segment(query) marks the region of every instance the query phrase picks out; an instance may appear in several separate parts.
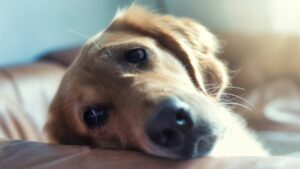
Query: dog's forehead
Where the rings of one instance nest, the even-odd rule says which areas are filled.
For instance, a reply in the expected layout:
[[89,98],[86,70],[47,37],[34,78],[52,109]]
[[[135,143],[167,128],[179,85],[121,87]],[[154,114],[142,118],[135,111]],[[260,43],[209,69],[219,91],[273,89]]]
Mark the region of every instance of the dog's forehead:
[[88,44],[94,48],[91,49],[96,50],[100,50],[103,48],[111,47],[115,46],[119,46],[121,45],[125,46],[128,44],[134,44],[147,47],[150,48],[154,48],[156,43],[155,39],[132,32],[122,31],[111,31],[107,30],[103,32],[102,32],[90,39]]
[[[198,60],[201,57],[212,55],[206,51],[202,53],[203,44],[201,40],[204,34],[211,34],[205,29],[200,31],[197,29],[199,25],[190,20],[164,15],[160,15],[139,7],[130,7],[116,16],[106,30],[99,36],[93,39],[91,46],[95,46],[98,48],[115,44],[121,44],[140,37],[151,39],[156,42],[161,47],[168,50],[177,59],[184,65],[193,83],[197,89],[206,92],[204,85],[204,78],[202,75],[203,71]],[[192,22],[194,24],[192,25],[188,23]]]

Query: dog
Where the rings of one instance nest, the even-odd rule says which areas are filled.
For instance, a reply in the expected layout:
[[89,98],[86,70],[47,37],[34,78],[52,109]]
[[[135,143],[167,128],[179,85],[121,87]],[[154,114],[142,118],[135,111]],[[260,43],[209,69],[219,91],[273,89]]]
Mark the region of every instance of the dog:
[[240,117],[222,105],[220,99],[229,82],[228,72],[224,63],[216,57],[219,47],[218,40],[208,29],[191,19],[159,14],[137,5],[133,5],[118,12],[106,30],[94,36],[85,43],[79,55],[68,69],[63,78],[57,93],[50,107],[49,115],[45,128],[50,142],[75,145],[88,145],[92,147],[107,149],[122,149],[139,150],[152,155],[172,159],[189,159],[207,156],[233,156],[246,155],[267,156],[267,152],[248,129]]

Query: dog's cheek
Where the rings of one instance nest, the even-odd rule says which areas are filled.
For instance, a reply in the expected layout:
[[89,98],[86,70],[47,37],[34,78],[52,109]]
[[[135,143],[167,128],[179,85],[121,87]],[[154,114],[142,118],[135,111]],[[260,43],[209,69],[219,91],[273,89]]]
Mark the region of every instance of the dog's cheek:
[[[73,145],[79,144],[80,145],[92,145],[92,141],[87,135],[87,134],[77,132],[80,127],[80,126],[77,125],[77,123],[69,119],[67,119],[63,117],[52,116],[45,126],[45,130],[47,134],[49,141],[49,142],[62,144]],[[57,114],[61,114],[63,113],[59,113]]]
[[66,95],[66,88],[63,84],[59,90],[52,103],[51,104],[49,112],[49,117],[47,122],[45,126],[45,130],[50,142],[53,142],[63,144],[86,144],[91,145],[91,139],[87,135],[87,131],[80,119],[76,115],[77,110],[76,109],[76,97],[70,95]]

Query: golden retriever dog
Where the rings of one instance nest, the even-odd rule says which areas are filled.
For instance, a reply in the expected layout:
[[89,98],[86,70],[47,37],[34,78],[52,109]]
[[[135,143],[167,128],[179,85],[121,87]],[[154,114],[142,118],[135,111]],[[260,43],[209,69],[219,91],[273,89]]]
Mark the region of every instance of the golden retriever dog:
[[106,30],[94,36],[86,42],[77,58],[68,69],[50,108],[49,117],[45,127],[50,142],[65,144],[87,145],[105,149],[124,149],[139,150],[156,156],[174,159],[188,159],[206,156],[263,155],[267,154],[252,134],[248,131],[240,118],[221,104],[220,97],[229,82],[226,67],[216,56],[218,49],[218,42],[213,34],[208,31],[205,27],[190,19],[157,14],[141,6],[133,5],[126,9],[119,11]]

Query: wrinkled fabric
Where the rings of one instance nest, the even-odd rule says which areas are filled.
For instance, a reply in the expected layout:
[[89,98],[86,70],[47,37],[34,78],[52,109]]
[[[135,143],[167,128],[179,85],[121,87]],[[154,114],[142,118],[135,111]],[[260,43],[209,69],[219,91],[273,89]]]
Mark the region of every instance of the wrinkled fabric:
[[38,63],[11,68],[6,68],[0,69],[0,138],[19,139],[34,141],[44,141],[43,126],[46,120],[49,104],[54,96],[64,72],[64,68],[56,64],[45,62],[36,62]]
[[46,144],[34,142],[16,141],[2,141],[0,144],[0,169],[32,169],[36,168],[43,169],[75,169],[79,168],[90,169],[130,169],[134,168],[143,169],[196,169],[200,168],[203,169],[266,169],[264,168],[273,169],[295,169],[300,168],[300,158],[284,157],[235,157],[213,158],[208,157],[185,161],[177,161],[158,158],[137,152],[93,149],[83,146],[67,146],[50,144]]

